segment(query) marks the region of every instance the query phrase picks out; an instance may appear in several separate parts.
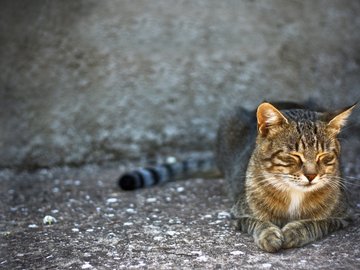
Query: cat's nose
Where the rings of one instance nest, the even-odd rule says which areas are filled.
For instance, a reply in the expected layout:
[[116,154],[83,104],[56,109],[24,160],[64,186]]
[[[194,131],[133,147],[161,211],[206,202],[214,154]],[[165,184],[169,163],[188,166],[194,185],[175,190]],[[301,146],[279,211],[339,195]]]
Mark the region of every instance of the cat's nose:
[[314,180],[317,175],[315,174],[305,174],[305,176],[309,181],[309,182],[313,181],[313,178]]

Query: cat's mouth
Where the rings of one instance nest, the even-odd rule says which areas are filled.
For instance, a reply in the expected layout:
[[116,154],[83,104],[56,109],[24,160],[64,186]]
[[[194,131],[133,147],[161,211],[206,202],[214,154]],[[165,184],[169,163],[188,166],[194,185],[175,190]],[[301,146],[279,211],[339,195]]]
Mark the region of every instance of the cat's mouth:
[[315,185],[315,183],[314,183],[308,182],[310,183],[307,183],[303,186],[307,187],[310,187]]
[[318,184],[319,186],[319,182],[315,181],[317,182],[313,182],[314,181],[310,182],[304,183],[299,183],[299,186],[305,191],[307,191],[308,189],[308,191],[313,189],[319,187]]
[[297,186],[306,190],[306,189],[310,189],[317,185],[319,183],[316,181],[310,181],[312,182],[306,181],[299,181],[298,183],[297,181]]
[[302,176],[301,177],[300,185],[306,188],[309,188],[315,186],[319,183],[319,178],[316,174],[314,177],[314,175],[305,176],[306,175]]

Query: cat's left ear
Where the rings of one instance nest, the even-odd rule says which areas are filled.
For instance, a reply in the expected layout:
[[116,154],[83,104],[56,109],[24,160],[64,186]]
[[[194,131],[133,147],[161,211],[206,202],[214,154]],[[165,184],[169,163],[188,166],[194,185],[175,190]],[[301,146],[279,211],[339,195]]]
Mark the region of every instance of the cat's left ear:
[[272,131],[274,127],[279,126],[284,123],[288,124],[288,121],[282,113],[272,105],[269,103],[264,102],[258,106],[257,113],[258,130],[259,132],[262,136],[266,136],[268,133]]
[[328,120],[328,125],[327,123],[328,128],[332,129],[333,130],[338,134],[345,125],[349,116],[351,115],[353,109],[356,107],[357,103],[355,103],[355,104],[351,106],[341,110],[330,116],[330,120]]

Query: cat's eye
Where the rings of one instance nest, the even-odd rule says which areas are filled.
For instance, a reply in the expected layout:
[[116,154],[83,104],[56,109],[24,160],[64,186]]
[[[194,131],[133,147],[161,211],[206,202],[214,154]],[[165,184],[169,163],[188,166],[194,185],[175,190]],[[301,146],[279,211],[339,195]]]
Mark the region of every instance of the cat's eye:
[[293,164],[297,163],[298,160],[292,156],[288,155],[290,156],[286,156],[282,158],[284,162],[288,163],[289,164]]
[[335,164],[335,160],[336,158],[334,154],[330,153],[324,153],[317,155],[316,161],[319,163],[324,164],[322,165],[330,166]]
[[297,164],[301,164],[301,160],[299,157],[289,154],[280,154],[282,155],[277,155],[272,161],[274,166],[287,167],[293,167],[299,165]]
[[298,152],[291,152],[290,155],[293,159],[296,159],[299,163],[303,163],[305,160],[304,156],[302,156],[304,155]]
[[289,166],[294,167],[300,164],[301,164],[301,160],[296,157],[292,156],[288,156],[285,160],[287,161],[285,161]]

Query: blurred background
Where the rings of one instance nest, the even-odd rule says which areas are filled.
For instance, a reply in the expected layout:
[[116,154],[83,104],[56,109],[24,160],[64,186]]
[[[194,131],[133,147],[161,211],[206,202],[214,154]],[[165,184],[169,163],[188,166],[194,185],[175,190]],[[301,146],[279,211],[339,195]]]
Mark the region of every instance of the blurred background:
[[220,113],[235,104],[254,109],[262,100],[288,100],[300,102],[312,97],[325,107],[336,108],[352,104],[360,98],[360,0],[321,1],[279,0],[264,1],[250,0],[206,1],[132,0],[26,1],[3,0],[0,6],[0,167],[31,168],[68,165],[75,166],[112,160],[131,160],[153,155],[175,155],[179,153],[211,150]]

